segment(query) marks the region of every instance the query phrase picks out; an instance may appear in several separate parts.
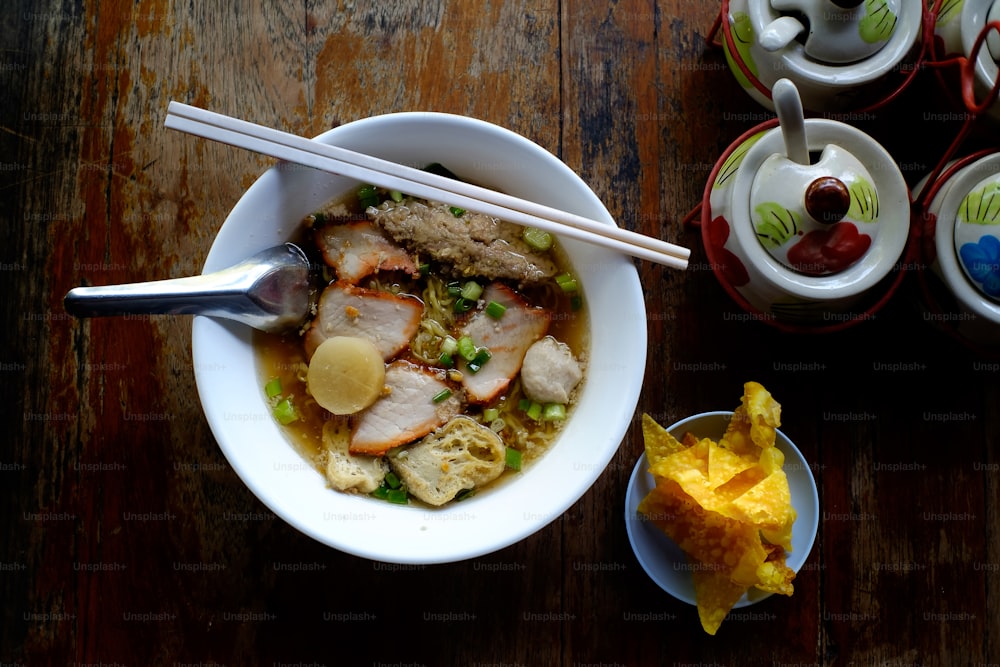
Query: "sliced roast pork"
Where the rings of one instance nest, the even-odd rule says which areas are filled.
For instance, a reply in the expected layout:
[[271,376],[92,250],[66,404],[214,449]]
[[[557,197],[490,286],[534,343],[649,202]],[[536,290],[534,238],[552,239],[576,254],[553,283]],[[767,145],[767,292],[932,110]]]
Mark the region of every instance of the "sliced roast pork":
[[499,319],[482,310],[474,314],[462,329],[461,335],[470,337],[477,347],[487,347],[492,357],[477,372],[473,373],[463,361],[459,367],[462,372],[462,383],[470,402],[487,403],[505,390],[520,371],[527,349],[547,333],[549,320],[544,310],[532,306],[510,288],[500,283],[493,283],[484,290],[482,297],[485,303],[495,301],[507,308]]
[[423,302],[414,296],[400,295],[358,287],[342,281],[338,281],[328,286],[320,296],[317,314],[304,340],[305,350],[310,358],[317,347],[327,338],[335,336],[350,336],[366,338],[374,344],[385,360],[389,360],[407,348],[418,328],[423,311]]
[[406,444],[423,437],[447,422],[461,411],[462,403],[458,396],[453,394],[442,399],[442,392],[450,391],[449,386],[437,371],[403,360],[397,360],[387,366],[385,379],[386,393],[360,415],[351,437],[350,452],[355,454],[381,455],[394,447]]
[[334,268],[339,280],[356,284],[362,279],[378,271],[401,270],[415,276],[419,275],[418,267],[409,253],[386,236],[384,232],[369,221],[363,221],[324,225],[315,232],[315,240],[327,264]]

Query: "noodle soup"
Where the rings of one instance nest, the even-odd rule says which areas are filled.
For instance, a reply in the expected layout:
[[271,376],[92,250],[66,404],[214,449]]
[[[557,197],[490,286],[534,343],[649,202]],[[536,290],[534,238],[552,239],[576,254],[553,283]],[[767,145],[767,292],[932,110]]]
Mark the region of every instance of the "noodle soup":
[[[281,335],[254,333],[259,380],[290,443],[337,491],[370,495],[382,500],[438,506],[462,499],[515,476],[550,447],[571,414],[584,380],[589,354],[585,295],[564,253],[551,237],[480,215],[365,187],[305,218],[301,245],[323,269],[315,316],[300,332]],[[309,382],[312,356],[333,337],[365,337],[382,349],[386,380],[373,404],[350,414],[336,414],[319,402]],[[405,344],[392,346],[385,341],[399,335]]]

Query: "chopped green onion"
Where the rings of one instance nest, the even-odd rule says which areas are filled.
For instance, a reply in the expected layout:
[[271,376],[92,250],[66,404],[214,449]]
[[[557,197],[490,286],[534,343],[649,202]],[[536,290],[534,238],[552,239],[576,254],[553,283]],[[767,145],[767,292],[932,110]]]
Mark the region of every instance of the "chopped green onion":
[[398,203],[402,201],[404,197],[403,193],[397,190],[392,190],[389,194],[390,198],[395,202]]
[[526,398],[521,398],[518,403],[518,409],[526,413],[530,408],[532,401]]
[[542,421],[557,421],[564,420],[567,414],[565,405],[560,403],[549,403],[544,405],[542,412]]
[[391,503],[400,504],[408,504],[408,494],[405,488],[400,488],[398,489],[388,489],[386,496],[386,500]]
[[473,280],[466,281],[461,289],[460,294],[461,297],[468,300],[473,301],[477,300],[483,292],[483,287]]
[[556,276],[555,279],[562,291],[568,293],[577,292],[579,288],[578,281],[568,272]]
[[457,352],[467,361],[471,361],[476,358],[477,351],[474,343],[470,337],[466,336],[463,336],[457,340]]
[[467,360],[470,372],[476,373],[491,359],[492,355],[486,346],[477,350],[473,359]]
[[398,504],[408,504],[408,493],[406,488],[402,481],[394,472],[390,471],[386,473],[381,485],[371,492],[371,496],[379,499]]
[[289,397],[280,401],[274,406],[273,411],[274,416],[282,425],[286,425],[296,421],[299,418]]
[[583,306],[583,299],[580,295],[575,295],[570,299],[571,310],[575,312],[581,310]]
[[460,296],[461,292],[461,284],[457,281],[453,281],[446,284],[446,286],[448,295],[454,297]]
[[553,237],[549,232],[533,227],[525,227],[522,232],[522,239],[533,249],[539,251],[545,251],[551,248],[553,241]]
[[487,423],[495,421],[499,416],[499,409],[495,408],[487,408],[483,410],[483,421]]
[[506,467],[516,471],[521,470],[522,464],[522,453],[518,450],[513,448],[507,447],[505,451],[505,459]]
[[442,352],[438,358],[439,363],[446,367],[450,367],[454,366],[454,359],[452,355],[447,353]]
[[264,388],[267,398],[270,399],[277,397],[282,393],[282,385],[280,377],[274,377],[267,382]]
[[506,310],[506,306],[496,301],[491,301],[486,305],[485,311],[487,315],[495,319],[500,319],[504,314]]
[[453,311],[456,313],[462,313],[467,312],[472,309],[475,304],[475,300],[469,300],[463,297],[458,297],[453,304]]
[[458,342],[451,336],[446,336],[442,341],[440,348],[442,354],[453,355],[458,349]]
[[430,272],[430,263],[421,263],[418,268],[420,275],[426,277]]
[[357,191],[357,196],[359,201],[363,207],[376,206],[379,204],[378,189],[376,186],[370,184],[366,184],[359,187]]
[[528,416],[535,421],[540,421],[542,416],[543,406],[539,402],[535,401],[529,401],[529,405],[525,411]]
[[475,495],[476,491],[474,488],[470,488],[466,489],[462,489],[455,495],[454,499],[456,502],[460,501],[465,500]]
[[465,209],[459,207],[451,206],[450,205],[449,210],[453,216],[457,218],[462,216],[466,211]]
[[452,391],[449,389],[444,389],[433,396],[432,400],[435,403],[440,403],[452,396]]

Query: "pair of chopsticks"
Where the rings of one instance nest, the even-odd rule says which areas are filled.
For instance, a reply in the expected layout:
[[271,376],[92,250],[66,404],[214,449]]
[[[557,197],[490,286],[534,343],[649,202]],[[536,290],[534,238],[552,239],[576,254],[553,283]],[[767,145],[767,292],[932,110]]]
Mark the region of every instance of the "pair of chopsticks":
[[602,246],[624,254],[679,269],[687,268],[690,251],[686,248],[611,225],[452,179],[206,110],[174,101],[169,104],[165,127],[260,153],[282,160],[337,174],[387,189],[489,215],[524,226],[533,227],[558,235]]

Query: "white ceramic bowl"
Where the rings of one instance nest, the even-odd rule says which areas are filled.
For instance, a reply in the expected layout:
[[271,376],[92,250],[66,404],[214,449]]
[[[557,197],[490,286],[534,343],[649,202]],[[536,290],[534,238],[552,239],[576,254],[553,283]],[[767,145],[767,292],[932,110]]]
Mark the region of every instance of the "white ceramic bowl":
[[[625,513],[627,534],[637,559],[650,578],[665,591],[682,601],[695,605],[696,600],[690,565],[681,549],[658,528],[641,517],[637,509],[640,502],[655,486],[654,478],[648,471],[648,463],[644,453],[635,466],[626,492]],[[789,484],[792,502],[797,514],[792,533],[792,551],[786,556],[786,564],[797,573],[809,556],[818,530],[819,508],[817,488],[810,467],[801,453],[787,437],[778,429],[775,446],[785,454],[784,468]],[[709,437],[716,441],[724,434],[733,413],[729,410],[697,414],[680,421],[666,429],[676,438],[681,439],[685,432],[691,432],[700,438]],[[734,608],[744,607],[760,601],[772,594],[751,588],[736,604]]]
[[[245,484],[275,514],[310,537],[342,551],[379,561],[415,564],[449,562],[476,557],[516,543],[556,519],[590,488],[613,457],[632,419],[642,382],[646,358],[646,311],[637,272],[631,260],[613,252],[569,239],[562,241],[584,290],[591,330],[591,355],[588,372],[578,403],[557,443],[516,478],[461,502],[438,509],[399,505],[329,490],[322,475],[298,455],[273,420],[264,399],[248,327],[198,316],[193,323],[194,370],[204,412],[222,451]],[[439,161],[464,179],[604,222],[615,224],[600,200],[572,170],[537,144],[495,125],[464,117],[433,113],[398,113],[358,120],[323,133],[318,140],[417,167]],[[304,216],[358,186],[356,182],[313,169],[284,164],[269,169],[245,193],[225,221],[208,255],[204,272],[219,270],[259,251],[292,238]]]

